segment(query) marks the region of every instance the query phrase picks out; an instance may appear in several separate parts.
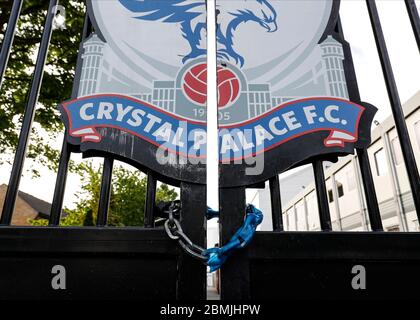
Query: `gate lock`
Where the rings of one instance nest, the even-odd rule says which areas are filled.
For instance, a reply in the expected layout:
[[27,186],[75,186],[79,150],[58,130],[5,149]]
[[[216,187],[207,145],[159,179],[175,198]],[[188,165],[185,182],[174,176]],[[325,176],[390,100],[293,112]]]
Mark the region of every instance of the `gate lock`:
[[[255,233],[257,226],[263,221],[263,215],[261,211],[251,204],[248,204],[245,209],[246,214],[243,225],[239,228],[226,245],[222,247],[216,247],[208,249],[205,249],[193,243],[183,231],[180,222],[176,217],[179,217],[181,212],[181,206],[179,200],[164,204],[168,209],[163,211],[168,214],[168,218],[164,224],[166,232],[172,240],[176,240],[182,249],[191,256],[201,261],[210,267],[210,272],[213,272],[220,268],[226,261],[229,256],[238,249],[246,247],[251,241]],[[219,212],[208,207],[206,214],[207,220],[219,217]]]

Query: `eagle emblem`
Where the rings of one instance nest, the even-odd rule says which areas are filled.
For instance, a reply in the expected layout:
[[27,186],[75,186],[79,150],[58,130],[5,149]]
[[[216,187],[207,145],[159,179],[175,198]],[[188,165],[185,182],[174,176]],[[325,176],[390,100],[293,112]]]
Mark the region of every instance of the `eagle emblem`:
[[[201,46],[206,29],[205,19],[202,19],[201,15],[205,14],[206,1],[202,0],[173,0],[169,1],[143,0],[118,0],[125,8],[133,13],[133,18],[150,21],[160,21],[166,23],[178,23],[181,27],[181,35],[189,44],[191,51],[183,57],[183,64],[192,59],[198,58],[206,55],[206,49]],[[277,32],[277,13],[268,0],[252,0],[248,1],[237,1],[235,9],[227,12],[223,10],[223,5],[217,5],[217,15],[226,15],[229,19],[217,19],[217,31],[216,38],[218,43],[217,56],[220,59],[230,61],[241,67],[244,65],[245,61],[242,55],[235,50],[234,39],[235,30],[242,24],[247,23],[255,23],[270,32]]]

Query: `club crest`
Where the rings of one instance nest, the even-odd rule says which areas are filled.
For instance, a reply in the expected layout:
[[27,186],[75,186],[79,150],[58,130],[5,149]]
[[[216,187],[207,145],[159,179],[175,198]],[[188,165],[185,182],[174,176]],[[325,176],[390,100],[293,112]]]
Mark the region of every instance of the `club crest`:
[[[374,112],[372,107],[350,99],[353,88],[348,86],[348,49],[345,42],[334,30],[338,15],[338,1],[218,0],[216,4],[217,80],[220,158],[223,163],[256,156],[306,138],[314,145],[314,133],[317,133],[318,146],[305,154],[297,155],[274,170],[278,171],[318,154],[345,154],[353,151],[355,146],[369,139],[361,134],[361,122],[369,125]],[[70,142],[81,146],[82,151],[93,150],[122,154],[140,165],[146,165],[143,155],[126,154],[129,147],[149,145],[155,148],[165,146],[168,152],[177,156],[201,159],[206,157],[207,74],[206,21],[206,4],[204,0],[118,0],[112,1],[91,0],[87,3],[95,31],[82,43],[83,54],[80,63],[78,99],[62,103],[61,110],[68,130]],[[126,141],[115,150],[116,137]]]

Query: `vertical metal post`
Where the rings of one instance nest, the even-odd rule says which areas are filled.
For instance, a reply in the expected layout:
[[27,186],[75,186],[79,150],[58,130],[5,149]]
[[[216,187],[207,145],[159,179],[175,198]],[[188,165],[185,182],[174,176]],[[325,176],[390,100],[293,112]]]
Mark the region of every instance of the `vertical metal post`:
[[313,163],[314,176],[317,196],[317,200],[320,220],[321,230],[326,231],[331,231],[332,227],[330,213],[327,196],[324,172],[322,161],[318,160]]
[[46,20],[35,67],[31,83],[29,95],[24,114],[22,126],[11,172],[8,188],[6,193],[2,215],[0,222],[1,225],[9,225],[11,221],[17,196],[23,168],[31,129],[35,112],[35,108],[38,98],[43,76],[44,67],[47,57],[53,26],[54,10],[59,0],[50,0],[49,7],[47,13]]
[[97,221],[96,226],[106,226],[109,208],[111,194],[112,184],[112,180],[113,160],[112,158],[106,157],[104,160],[102,176],[101,184],[99,201],[98,210]]
[[359,205],[362,224],[363,230],[367,231],[369,230],[368,225],[369,227],[369,224],[366,213],[365,203],[364,196],[362,188],[362,177],[360,172],[360,168],[358,163],[358,159],[355,155],[352,160],[354,172],[355,173],[356,185],[358,193]]
[[271,205],[272,217],[273,231],[283,231],[284,229],[282,215],[281,199],[280,186],[279,177],[280,176],[276,175],[270,179],[269,182],[270,193]]
[[[188,234],[192,242],[202,247],[206,247],[206,224],[207,226],[206,213],[207,208],[206,201],[206,185],[199,185],[187,183],[181,183],[181,195],[180,195],[182,207],[181,220],[181,225],[185,233]],[[206,299],[206,265],[190,256],[181,250],[178,262],[178,277],[176,294],[178,300],[194,301]]]
[[415,0],[405,0],[405,2],[410,20],[419,51],[420,51],[420,21],[419,14],[418,10],[416,6]]
[[[383,230],[379,207],[370,165],[367,148],[359,149],[356,149],[359,160],[360,172],[364,188],[366,202],[372,230],[375,231],[381,231]],[[346,79],[348,83],[352,83],[353,90],[349,90],[350,101],[360,102],[361,101],[357,83],[357,79],[355,71],[350,48],[347,42],[343,46],[346,58],[349,63],[345,66]],[[340,36],[344,39],[344,34],[340,18],[337,24],[337,30]]]
[[365,193],[367,207],[368,209],[369,219],[372,231],[383,231],[383,226],[379,209],[378,202],[374,185],[373,180],[368,154],[366,149],[357,149],[357,152],[361,174],[363,178],[362,180]]
[[154,211],[156,195],[156,188],[157,182],[152,172],[149,172],[147,176],[147,188],[145,206],[144,226],[147,228],[152,228],[155,226],[154,219]]
[[71,152],[70,146],[67,142],[65,136],[64,139],[61,151],[56,181],[49,219],[49,226],[58,226],[60,222],[61,214],[63,203],[66,182],[67,180],[67,175]]
[[18,20],[21,11],[23,0],[14,0],[13,3],[5,34],[3,40],[1,44],[0,59],[0,89],[1,89],[3,77],[8,63],[9,58],[14,37]]
[[420,221],[420,177],[417,166],[409,136],[401,103],[389,56],[376,5],[375,0],[366,0],[367,5],[378,52],[384,76],[396,128],[400,141],[403,155],[409,180],[417,215]]
[[[247,250],[242,250],[235,253],[234,257],[230,259],[229,263],[224,264],[221,269],[221,300],[245,300],[250,299],[250,264],[247,255]],[[246,202],[245,187],[239,187],[237,188],[225,188],[220,190],[220,203],[219,207],[220,217],[220,236],[221,246],[225,245],[242,224],[244,219]]]
[[[50,226],[55,226],[59,225],[65,191],[66,184],[69,164],[71,153],[71,148],[66,139],[66,132],[65,132],[62,146],[61,151],[55,187],[51,209],[49,221]],[[84,21],[83,30],[81,36],[80,44],[77,61],[77,68],[76,72],[75,79],[78,79],[81,72],[82,48],[83,42],[87,37],[91,30],[91,25],[89,17],[86,12]],[[72,97],[73,99],[77,97],[79,83],[75,81],[73,84]]]

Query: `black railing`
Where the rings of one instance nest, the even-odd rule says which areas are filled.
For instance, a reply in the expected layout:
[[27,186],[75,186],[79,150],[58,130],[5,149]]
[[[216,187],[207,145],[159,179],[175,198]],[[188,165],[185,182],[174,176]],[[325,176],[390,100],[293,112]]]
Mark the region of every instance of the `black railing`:
[[[66,186],[67,177],[69,169],[69,163],[72,149],[71,145],[67,143],[66,139],[64,138],[62,147],[60,157],[54,193],[49,222],[49,226],[55,226],[59,225],[63,204],[64,195]],[[79,77],[81,72],[81,62],[83,50],[83,41],[91,34],[92,30],[92,25],[90,21],[89,17],[87,13],[85,13],[83,27],[80,38],[80,42],[78,55],[77,60],[77,67],[75,75],[75,79]],[[72,98],[76,98],[78,93],[79,85],[78,81],[74,81],[72,91]]]
[[[34,116],[40,90],[51,37],[57,0],[50,0],[37,58],[25,110],[0,222],[5,230],[11,224]],[[399,96],[378,14],[374,0],[366,0],[385,81],[408,175],[417,215],[420,219],[420,179]],[[177,182],[180,187],[184,215],[182,221],[183,228],[193,241],[200,245],[205,245],[205,215],[206,207],[205,186],[191,183]],[[220,203],[221,245],[230,239],[232,233],[243,223],[243,215],[234,213],[242,212],[245,205],[245,187],[223,189],[220,193]],[[180,285],[176,297],[198,298],[202,297],[205,280],[205,269],[187,256],[180,254],[177,280]],[[367,149],[356,149],[370,224],[372,231],[383,231],[383,227]],[[222,289],[225,293],[224,298],[250,297],[248,284],[239,280],[249,278],[249,265],[242,265],[244,253],[240,253],[237,260],[233,260],[227,265],[222,273]],[[64,140],[60,157],[49,222],[52,227],[59,227],[71,154],[78,151]],[[313,166],[321,229],[331,237],[332,227],[323,164],[321,160],[315,160]],[[96,230],[106,229],[112,185],[112,175],[114,159],[107,154],[104,159]],[[155,224],[155,203],[158,174],[151,170],[147,172],[147,189],[145,205],[145,233],[154,237],[152,243],[158,242],[162,252],[167,255],[166,246],[154,232]],[[1,48],[0,59],[0,85],[1,85],[13,44],[13,40],[23,0],[15,0],[12,7],[9,20]],[[276,233],[281,233],[283,238],[289,238],[284,232],[280,189],[288,187],[280,185],[278,174],[269,180],[271,199],[273,229]],[[417,44],[419,48],[420,26],[419,16],[414,0],[405,0],[406,5]],[[87,14],[81,34],[81,43],[92,33],[92,25]],[[346,70],[347,81],[357,88],[357,81],[354,69]],[[81,44],[75,77],[79,78],[83,48]],[[361,100],[358,90],[352,90],[350,99],[357,102]],[[345,37],[339,20],[335,31],[339,37]],[[77,98],[78,85],[75,81],[71,98]],[[351,59],[350,46],[344,43],[347,59]],[[199,274],[198,278],[191,280],[191,274]],[[56,228],[48,228],[48,233],[54,233]],[[146,253],[150,253],[146,247],[142,247]],[[200,292],[199,296],[194,296],[196,292]],[[140,239],[146,244],[147,239]],[[90,238],[85,233],[83,237]],[[75,233],[85,232],[79,230]],[[130,238],[136,238],[130,234]],[[228,274],[229,278],[223,276]]]
[[[41,40],[38,54],[30,88],[29,95],[24,112],[24,115],[18,143],[14,159],[7,191],[4,202],[2,214],[0,221],[0,225],[9,225],[11,222],[20,183],[20,182],[31,130],[35,113],[35,107],[37,103],[43,76],[45,63],[47,58],[48,50],[53,29],[53,21],[55,14],[55,9],[58,2],[57,0],[51,0],[49,4],[45,21],[43,34]],[[8,48],[2,48],[2,50],[11,50]]]
[[401,103],[389,56],[376,5],[375,1],[371,0],[367,0],[367,5],[378,51],[390,102],[396,129],[399,137],[408,177],[410,184],[417,215],[420,222],[420,176],[418,170],[406,124],[404,114]]
[[7,26],[6,32],[3,39],[1,46],[0,59],[0,90],[1,86],[5,72],[9,58],[16,29],[19,16],[21,11],[23,0],[13,1],[13,4],[9,20]]
[[420,22],[419,13],[415,3],[415,0],[404,0],[407,8],[408,13],[413,30],[414,34],[417,44],[419,51],[420,49]]
[[273,231],[283,231],[284,229],[282,212],[281,195],[279,177],[277,174],[276,176],[270,179],[269,182],[270,193],[272,213],[272,217]]
[[113,159],[108,157],[107,156],[104,160],[102,176],[100,193],[98,211],[97,222],[97,226],[101,227],[102,226],[106,226],[110,200],[111,195],[112,181]]
[[[20,181],[36,105],[42,81],[42,77],[53,28],[54,11],[58,1],[51,0],[48,9],[38,55],[27,101],[15,156],[0,223],[8,226],[11,222]],[[417,214],[420,217],[420,179],[405,121],[403,112],[377,10],[375,0],[366,0],[367,5],[386,84],[406,166]],[[374,232],[383,230],[371,169],[366,149],[358,149],[357,152],[371,228]],[[68,143],[64,142],[61,151],[55,188],[50,217],[50,226],[58,226],[62,209],[69,164],[72,148]],[[331,231],[332,228],[322,162],[317,160],[313,164],[321,227],[325,231]],[[0,56],[0,85],[3,78],[7,65],[19,16],[22,8],[22,0],[15,0],[12,7],[9,20],[2,44]],[[105,157],[104,162],[98,214],[97,226],[106,226],[107,214],[111,187],[113,159]],[[274,177],[269,181],[271,192],[274,230],[283,230],[282,213],[280,195],[280,187],[278,178]],[[153,172],[149,172],[147,194],[145,206],[145,224],[148,228],[154,226],[153,212],[156,188],[156,179]],[[417,43],[419,45],[420,24],[419,15],[414,0],[405,0],[406,7]],[[88,16],[86,15],[80,43],[92,33],[92,26]],[[346,70],[348,82],[357,83],[354,70]],[[352,90],[350,99],[354,101],[360,101],[358,90]],[[336,30],[339,35],[343,37],[343,31],[339,20]],[[78,85],[75,81],[72,95],[73,99],[77,96]],[[83,49],[81,44],[78,59],[80,61]],[[81,71],[78,63],[79,68],[76,72],[76,78]],[[351,50],[347,44],[344,50]],[[347,55],[351,60],[351,54]]]

